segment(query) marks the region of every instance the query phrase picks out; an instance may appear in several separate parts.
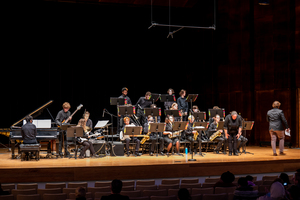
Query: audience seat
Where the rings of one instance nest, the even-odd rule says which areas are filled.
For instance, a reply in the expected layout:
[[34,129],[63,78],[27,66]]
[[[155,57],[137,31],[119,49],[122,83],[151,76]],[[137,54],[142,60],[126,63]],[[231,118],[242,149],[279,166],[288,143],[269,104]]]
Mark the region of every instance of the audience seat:
[[38,194],[24,195],[19,194],[18,196],[17,194],[17,199],[15,200],[40,200],[40,195]]
[[17,189],[36,189],[37,191],[38,187],[38,184],[37,183],[34,183],[30,184],[17,184]]
[[164,184],[169,185],[178,184],[179,186],[180,182],[180,179],[162,179],[162,180],[161,184],[164,185]]
[[66,183],[46,183],[45,185],[45,189],[58,188],[62,188],[60,189],[66,188]]
[[214,194],[214,188],[212,187],[210,188],[192,188],[192,190],[191,194],[194,194],[192,195],[197,194]]
[[136,182],[136,186],[141,185],[155,185],[155,180],[137,180]]
[[65,193],[62,193],[58,194],[44,194],[43,199],[46,200],[66,200],[67,198],[67,194]]
[[181,184],[188,184],[199,183],[199,179],[197,178],[195,179],[183,179],[181,180]]
[[227,194],[225,193],[221,194],[203,194],[202,196],[202,200],[227,200]]
[[142,195],[141,196],[141,191],[140,190],[136,190],[134,191],[121,191],[121,195],[129,196],[130,198],[133,197],[141,197]]
[[142,196],[166,196],[168,195],[168,191],[165,189],[162,189],[158,190],[146,190],[142,191]]
[[238,187],[233,186],[235,187],[216,187],[215,190],[215,194],[220,194],[225,193],[229,194],[227,193],[233,193],[236,189]]

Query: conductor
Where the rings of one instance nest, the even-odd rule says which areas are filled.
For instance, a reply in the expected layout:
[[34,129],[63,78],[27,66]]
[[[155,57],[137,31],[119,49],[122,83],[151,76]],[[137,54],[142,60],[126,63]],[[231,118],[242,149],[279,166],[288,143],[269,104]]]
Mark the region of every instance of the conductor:
[[239,138],[242,132],[242,122],[241,118],[237,113],[236,111],[232,111],[231,114],[227,115],[225,119],[224,126],[225,136],[227,140],[228,138],[229,150],[229,156],[231,156],[233,152],[234,154],[234,155],[238,156],[237,149],[237,141]]

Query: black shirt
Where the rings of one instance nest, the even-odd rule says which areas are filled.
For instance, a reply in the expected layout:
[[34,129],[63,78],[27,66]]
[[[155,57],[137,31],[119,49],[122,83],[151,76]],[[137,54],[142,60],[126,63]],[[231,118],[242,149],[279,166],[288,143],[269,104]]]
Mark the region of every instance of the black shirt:
[[23,140],[27,141],[30,140],[34,140],[36,139],[37,131],[36,126],[33,124],[29,122],[26,123],[26,124],[22,126],[21,131],[21,133]]
[[188,102],[186,102],[186,98],[179,97],[177,100],[178,108],[179,110],[183,110],[183,112],[188,112]]
[[[141,107],[143,109],[151,106],[152,102],[150,100],[146,100],[146,98],[144,97],[140,97],[138,101],[135,106],[136,108],[140,108]],[[140,107],[138,107],[139,104]]]
[[229,114],[225,117],[224,128],[226,130],[228,130],[228,134],[231,133],[237,133],[239,128],[242,128],[242,121],[240,116],[238,114],[237,117],[234,121],[232,118],[231,114]]
[[91,127],[89,128],[93,129],[93,124],[91,119],[88,119],[86,123],[86,126]]
[[61,126],[62,122],[62,121],[66,120],[70,117],[71,113],[70,111],[64,112],[64,110],[60,110],[62,111],[59,111],[56,117],[55,122],[57,125]]

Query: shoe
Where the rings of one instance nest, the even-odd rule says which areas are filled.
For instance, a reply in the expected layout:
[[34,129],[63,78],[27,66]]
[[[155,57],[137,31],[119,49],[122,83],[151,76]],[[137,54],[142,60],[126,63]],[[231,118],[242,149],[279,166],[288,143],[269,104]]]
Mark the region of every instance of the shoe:
[[130,155],[130,152],[127,152],[127,157],[131,156]]
[[143,154],[136,152],[135,155],[137,156],[141,156]]
[[273,153],[273,156],[277,156],[277,153]]
[[169,153],[166,153],[167,157],[169,157]]
[[152,153],[151,151],[150,156],[153,156],[153,152]]
[[229,152],[229,156],[232,156],[232,152]]
[[81,159],[84,159],[84,156],[80,156],[77,158]]
[[287,155],[283,152],[280,152],[280,155]]
[[99,155],[95,154],[90,157],[92,158],[99,158]]
[[234,154],[235,156],[239,156],[239,155],[236,151]]
[[165,154],[163,152],[159,153],[163,156],[165,156]]

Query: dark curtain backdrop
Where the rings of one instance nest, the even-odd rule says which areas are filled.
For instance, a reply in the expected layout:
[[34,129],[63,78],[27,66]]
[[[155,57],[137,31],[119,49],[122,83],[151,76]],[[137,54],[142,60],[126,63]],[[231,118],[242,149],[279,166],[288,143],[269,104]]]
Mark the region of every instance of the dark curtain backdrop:
[[[2,104],[1,127],[6,128],[24,116],[50,100],[55,100],[49,109],[54,118],[65,101],[71,102],[71,112],[81,103],[85,107],[73,117],[76,124],[85,109],[91,112],[91,118],[95,124],[101,118],[104,107],[116,115],[116,106],[109,106],[109,98],[120,96],[122,87],[128,87],[130,97],[134,103],[148,91],[164,94],[170,87],[174,89],[177,97],[180,89],[186,89],[188,93],[198,93],[199,97],[195,103],[204,112],[216,105],[226,109],[226,114],[235,109],[249,120],[255,120],[254,130],[246,132],[251,144],[259,144],[259,141],[269,141],[268,124],[265,119],[266,112],[270,109],[274,100],[279,100],[294,134],[285,140],[292,142],[295,146],[299,146],[299,112],[296,105],[299,104],[299,95],[296,88],[300,88],[299,51],[299,1],[274,0],[269,6],[259,6],[256,1],[227,0],[217,2],[217,30],[184,29],[176,33],[173,39],[167,39],[169,29],[161,27],[148,28],[151,24],[151,10],[149,6],[140,6],[116,4],[93,4],[38,1],[33,2],[25,1],[5,8],[8,12],[2,25],[5,35],[2,39],[5,44],[4,48],[1,79],[2,95],[1,100]],[[171,24],[178,24],[198,26],[211,26],[213,22],[213,1],[200,1],[192,8],[171,8]],[[157,23],[169,23],[169,7],[154,7],[152,18]],[[40,118],[50,118],[46,110]],[[158,106],[163,107],[163,103],[157,102]],[[103,119],[110,119],[107,114]]]

